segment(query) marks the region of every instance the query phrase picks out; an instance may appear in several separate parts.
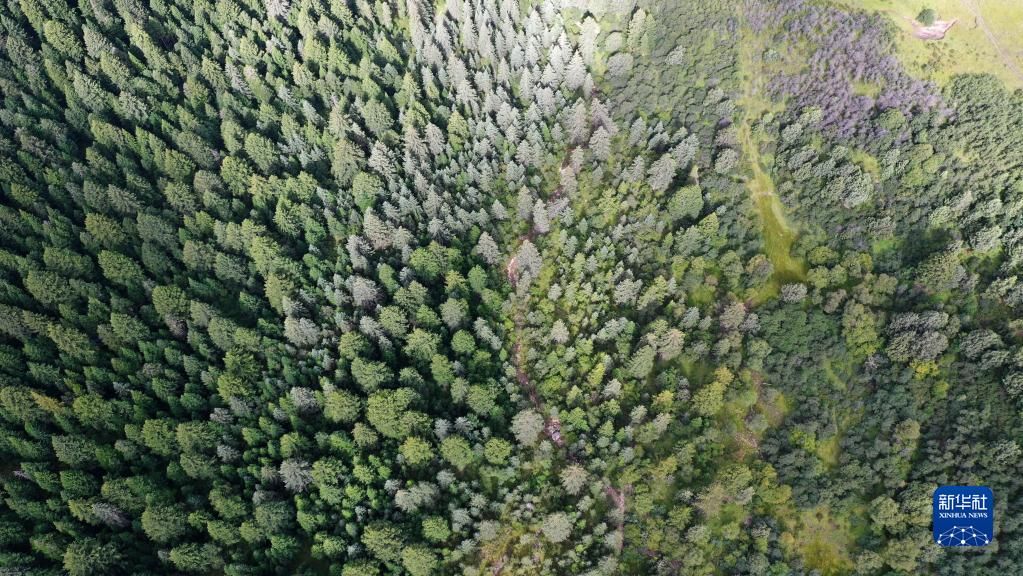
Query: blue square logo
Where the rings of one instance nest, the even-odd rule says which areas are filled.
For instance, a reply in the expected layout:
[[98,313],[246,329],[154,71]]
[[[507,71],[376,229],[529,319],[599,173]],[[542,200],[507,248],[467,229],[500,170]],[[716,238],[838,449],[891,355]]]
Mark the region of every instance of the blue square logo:
[[991,489],[983,486],[943,486],[936,489],[933,498],[933,533],[936,543],[943,547],[987,546],[994,538],[994,497]]

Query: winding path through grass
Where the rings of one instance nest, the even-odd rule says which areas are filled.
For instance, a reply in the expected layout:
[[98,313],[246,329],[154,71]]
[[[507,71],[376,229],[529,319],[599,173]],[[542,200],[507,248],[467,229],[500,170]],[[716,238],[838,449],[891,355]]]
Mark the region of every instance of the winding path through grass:
[[796,229],[788,222],[782,205],[776,194],[773,180],[765,169],[759,146],[750,124],[750,119],[759,117],[771,108],[771,104],[764,94],[763,77],[756,54],[761,48],[760,39],[747,26],[743,26],[738,53],[742,91],[739,105],[742,111],[738,127],[738,135],[744,158],[748,161],[751,176],[745,181],[755,208],[761,219],[764,251],[774,267],[773,285],[771,291],[776,290],[779,285],[787,282],[800,281],[805,278],[805,265],[791,256],[791,247],[798,235]]

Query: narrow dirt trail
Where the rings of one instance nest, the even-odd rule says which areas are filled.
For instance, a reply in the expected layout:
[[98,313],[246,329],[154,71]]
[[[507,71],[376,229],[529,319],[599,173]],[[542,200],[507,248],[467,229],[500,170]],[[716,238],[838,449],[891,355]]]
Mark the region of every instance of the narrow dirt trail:
[[[531,380],[525,367],[526,361],[526,349],[523,345],[525,328],[525,313],[523,308],[526,304],[524,297],[520,303],[518,296],[513,296],[514,300],[513,305],[514,312],[512,318],[514,327],[511,360],[516,372],[516,380],[520,388],[527,396],[534,409],[543,415],[544,407]],[[515,257],[511,257],[506,267],[506,274],[509,282],[517,291],[518,283],[518,272],[515,262]],[[529,239],[530,235],[523,235],[518,238],[517,245],[521,245],[523,241]]]
[[[545,416],[545,407],[526,369],[528,347],[522,345],[525,338],[525,310],[528,306],[528,293],[520,297],[513,293],[513,313],[512,317],[514,329],[511,359],[516,373],[516,380],[520,388],[527,396],[535,411]],[[545,434],[559,447],[565,445],[560,433],[560,419],[545,417]],[[517,293],[519,277],[519,272],[516,262],[516,257],[512,255],[505,267],[506,277],[513,288]],[[516,250],[527,240],[532,241],[536,236],[536,231],[531,225],[529,230],[515,239]],[[560,183],[545,203],[548,207],[560,200],[564,193],[564,188]],[[569,147],[559,169],[559,175],[570,169],[569,162],[573,149]]]
[[[529,293],[520,296],[517,292],[520,278],[516,257],[512,255],[505,267],[505,274],[514,291],[512,295],[512,318],[514,329],[512,336],[511,361],[515,371],[515,377],[518,385],[528,398],[531,406],[545,418],[544,434],[558,447],[564,447],[564,441],[560,432],[560,421],[556,418],[547,417],[545,406],[529,374],[527,352],[528,350],[525,319],[529,304]],[[618,535],[617,552],[621,554],[624,544],[624,531],[627,509],[627,501],[634,488],[628,484],[617,488],[605,479],[604,494],[614,508],[617,519],[614,529]],[[531,227],[527,232],[520,235],[515,242],[516,250],[527,240],[533,241],[539,234]],[[564,190],[560,184],[546,201],[547,206],[553,205],[563,198]],[[573,149],[569,148],[559,171],[561,174],[572,168],[569,162]],[[490,569],[492,576],[499,576],[506,564],[503,558]],[[582,464],[578,455],[568,454],[567,458],[570,462]]]
[[1021,80],[1023,80],[1023,71],[1015,59],[1002,47],[997,38],[988,25],[976,0],[960,0],[961,5],[974,16],[976,24],[982,30],[997,53],[1003,64]]

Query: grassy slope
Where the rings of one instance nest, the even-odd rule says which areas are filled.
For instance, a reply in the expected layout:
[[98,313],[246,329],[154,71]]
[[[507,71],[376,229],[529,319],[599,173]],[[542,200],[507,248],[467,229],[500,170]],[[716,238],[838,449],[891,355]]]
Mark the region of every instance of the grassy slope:
[[[897,39],[900,55],[914,75],[943,84],[956,74],[986,72],[1001,78],[1009,87],[1023,88],[1023,3],[1018,0],[834,0],[842,5],[880,11],[888,16],[901,31]],[[912,36],[912,21],[923,7],[933,8],[942,20],[959,20],[942,41],[922,41]]]
[[[862,527],[853,522],[854,515],[846,517],[834,515],[830,509],[823,505],[813,509],[789,510],[787,515],[782,515],[782,522],[786,529],[779,538],[782,547],[792,553],[796,553],[803,557],[806,567],[826,576],[835,576],[853,573],[855,563],[850,552],[854,548],[856,536],[862,531]],[[866,517],[866,510],[859,510]]]
[[[739,52],[739,65],[742,81],[741,120],[738,126],[739,139],[749,172],[747,184],[753,204],[761,220],[765,252],[776,269],[770,284],[752,298],[757,302],[776,295],[781,283],[805,280],[806,263],[792,256],[791,248],[798,235],[798,227],[787,218],[784,207],[775,192],[775,185],[770,174],[770,159],[761,154],[762,136],[752,126],[765,113],[778,111],[779,105],[769,100],[764,91],[763,82],[770,72],[764,70],[758,54],[764,47],[763,40],[743,26]],[[783,547],[789,555],[800,557],[808,568],[828,576],[851,574],[855,567],[854,556],[858,540],[864,533],[866,516],[862,503],[847,502],[857,512],[821,505],[812,509],[801,509],[789,501],[771,511],[784,528],[781,538]],[[837,428],[835,435],[817,440],[815,453],[823,468],[830,469],[838,465],[841,452],[840,443],[844,430],[858,419],[858,415],[837,412],[832,414]],[[847,391],[847,358],[824,358],[826,380],[822,385],[830,384],[833,392],[843,393]],[[759,393],[755,409],[769,416],[769,424],[776,427],[788,409],[785,398],[779,395],[774,406],[767,406]],[[854,159],[876,177],[878,171],[877,160],[863,151],[854,151]],[[750,436],[756,444],[756,434],[742,434],[745,426],[732,424],[741,432],[736,437]],[[875,86],[863,86],[864,91],[876,90]],[[740,449],[740,458],[746,451]]]
[[754,300],[761,301],[777,292],[779,285],[788,282],[802,280],[805,276],[805,264],[791,257],[791,247],[798,235],[796,229],[787,220],[783,206],[776,194],[773,180],[765,168],[757,136],[753,132],[751,122],[772,109],[773,105],[767,98],[763,86],[763,77],[757,52],[762,50],[761,39],[744,27],[739,52],[739,65],[743,89],[740,107],[743,111],[738,128],[739,140],[751,174],[746,183],[751,195],[751,199],[761,221],[765,252],[774,266],[775,272],[772,282],[766,286],[765,293],[755,295]]

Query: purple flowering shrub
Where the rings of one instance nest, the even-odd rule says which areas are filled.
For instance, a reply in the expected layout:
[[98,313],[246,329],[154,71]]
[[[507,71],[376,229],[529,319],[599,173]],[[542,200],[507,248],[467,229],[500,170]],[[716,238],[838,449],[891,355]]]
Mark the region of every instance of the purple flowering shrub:
[[[832,131],[841,139],[870,139],[885,135],[886,130],[870,120],[885,110],[898,110],[908,118],[916,111],[939,109],[941,99],[934,84],[910,77],[894,54],[895,48],[890,26],[878,15],[815,4],[804,0],[779,0],[775,1],[749,0],[746,6],[746,16],[749,27],[761,34],[771,34],[771,47],[779,53],[787,65],[770,79],[768,88],[774,98],[787,98],[795,111],[817,106],[823,113],[821,128]],[[876,94],[857,93],[856,84],[876,86]]]

